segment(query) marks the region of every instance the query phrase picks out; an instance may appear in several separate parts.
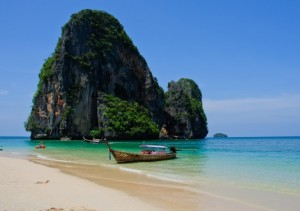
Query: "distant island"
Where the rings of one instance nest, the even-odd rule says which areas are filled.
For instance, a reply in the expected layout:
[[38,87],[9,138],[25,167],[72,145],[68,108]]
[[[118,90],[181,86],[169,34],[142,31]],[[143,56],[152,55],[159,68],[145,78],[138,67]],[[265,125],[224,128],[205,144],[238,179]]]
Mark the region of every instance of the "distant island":
[[72,15],[70,20],[62,27],[62,34],[53,53],[44,63],[39,74],[39,82],[33,100],[32,110],[25,124],[25,129],[31,132],[31,139],[59,139],[64,138],[80,140],[84,137],[104,138],[114,140],[157,139],[185,138],[198,139],[205,138],[208,132],[207,121],[202,105],[202,94],[198,86],[193,80],[185,78],[170,82],[166,93],[158,84],[157,80],[152,74],[146,62],[117,19],[106,12],[86,9]]
[[226,138],[229,136],[223,133],[217,133],[212,136],[215,138]]

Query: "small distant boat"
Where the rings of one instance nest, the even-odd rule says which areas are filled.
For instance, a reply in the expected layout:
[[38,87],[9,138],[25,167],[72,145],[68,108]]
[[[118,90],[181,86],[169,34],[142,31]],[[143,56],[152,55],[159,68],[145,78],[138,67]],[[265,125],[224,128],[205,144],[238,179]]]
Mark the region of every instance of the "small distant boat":
[[176,151],[175,147],[170,147],[170,152],[166,152],[167,147],[166,146],[152,145],[143,145],[139,146],[144,149],[139,153],[130,153],[122,151],[113,150],[110,146],[108,142],[104,141],[104,142],[107,146],[110,152],[118,163],[139,162],[144,162],[159,161],[172,159],[176,158]]
[[93,143],[100,143],[101,141],[101,139],[93,139],[89,140],[91,139],[87,139],[84,137],[82,138],[86,141],[84,142]]
[[38,144],[40,145],[36,145],[35,148],[38,149],[42,148],[46,148],[47,147],[43,144]]
[[63,141],[70,141],[72,139],[68,137],[61,137],[60,140]]

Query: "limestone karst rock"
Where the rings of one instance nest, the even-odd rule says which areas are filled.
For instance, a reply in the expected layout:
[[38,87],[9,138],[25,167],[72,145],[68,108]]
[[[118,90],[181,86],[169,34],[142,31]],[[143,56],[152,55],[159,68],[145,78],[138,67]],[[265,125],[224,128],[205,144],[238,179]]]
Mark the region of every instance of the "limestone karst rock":
[[181,79],[177,82],[171,81],[168,86],[168,90],[166,93],[166,107],[165,109],[167,114],[166,121],[166,127],[168,131],[170,136],[174,138],[203,138],[207,135],[208,131],[207,126],[207,120],[202,105],[202,95],[200,90],[197,85],[193,80],[189,79]]
[[[146,62],[124,30],[118,20],[106,12],[86,9],[72,15],[70,20],[63,26],[61,36],[53,53],[45,62],[39,75],[39,84],[33,99],[32,109],[25,126],[26,130],[31,132],[31,139],[56,139],[65,138],[80,139],[84,136],[88,136],[92,133],[110,139],[153,139],[158,138],[160,129],[163,125],[167,125],[167,129],[173,134],[181,134],[188,138],[203,138],[206,134],[206,118],[203,112],[198,113],[193,110],[184,110],[185,113],[190,112],[191,119],[185,118],[178,122],[172,108],[179,107],[178,102],[187,103],[182,100],[175,102],[174,106],[170,106],[170,98],[166,98],[168,105],[165,110],[165,95],[163,90],[158,84],[156,78],[152,74]],[[179,128],[186,122],[186,132],[180,132]],[[171,121],[168,117],[175,118],[175,122]]]
[[163,104],[163,100],[164,96],[163,91],[158,85],[151,73],[144,58],[140,55],[137,49],[127,35],[122,26],[115,18],[106,12],[90,10],[85,10],[73,15],[68,23],[63,27],[61,37],[52,56],[46,60],[39,76],[40,80],[36,94],[34,97],[32,111],[25,125],[26,129],[31,132],[31,138],[43,138],[55,139],[66,136],[81,139],[83,135],[88,135],[91,129],[98,128],[97,104],[99,91],[118,97],[124,100],[137,102],[149,110],[153,121],[160,125],[162,120]]

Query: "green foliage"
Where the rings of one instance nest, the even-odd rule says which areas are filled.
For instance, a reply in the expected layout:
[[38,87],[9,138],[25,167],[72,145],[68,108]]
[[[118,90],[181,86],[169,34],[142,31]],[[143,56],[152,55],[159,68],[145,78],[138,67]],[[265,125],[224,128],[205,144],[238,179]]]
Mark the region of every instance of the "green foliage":
[[41,71],[39,75],[39,77],[40,81],[41,81],[45,82],[49,77],[53,76],[53,72],[52,67],[55,60],[55,58],[56,57],[52,56],[48,58],[47,58],[44,63]]
[[204,123],[206,124],[207,119],[202,106],[202,100],[201,102],[202,95],[198,86],[193,80],[185,78],[181,79],[176,83],[173,81],[168,84],[169,91],[165,93],[166,105],[166,107],[173,107],[177,109],[180,109],[180,112],[174,113],[173,112],[174,118],[178,121],[179,121],[184,118],[189,118],[187,119],[194,120],[199,114]]
[[63,27],[63,31],[68,29],[71,25],[80,27],[85,28],[90,31],[91,35],[87,45],[93,49],[102,58],[106,58],[113,55],[114,46],[123,46],[127,50],[132,50],[137,52],[137,48],[133,44],[132,40],[128,36],[125,31],[123,27],[116,18],[106,12],[94,10],[87,9],[73,15],[72,16],[70,21]]
[[39,79],[38,88],[34,96],[33,100],[33,104],[35,104],[35,102],[34,102],[38,95],[41,93],[43,85],[44,85],[49,78],[53,76],[53,72],[52,67],[54,63],[55,59],[55,57],[53,54],[52,56],[46,59],[41,70],[39,74]]
[[104,127],[109,131],[115,132],[118,136],[135,139],[138,138],[151,138],[157,137],[159,132],[158,125],[154,122],[153,122],[147,109],[135,102],[131,102],[125,101],[113,96],[105,94],[104,99],[105,108],[103,112],[104,113],[104,117],[107,121],[104,122]]
[[91,129],[90,134],[93,138],[101,138],[104,134],[104,130],[105,129],[101,128],[97,130],[95,129],[96,130],[92,130]]
[[202,103],[198,100],[194,98],[190,97],[189,98],[189,109],[191,117],[191,118],[195,118],[199,112],[200,113],[201,113],[202,107]]
[[56,46],[54,54],[57,58],[60,53],[61,48],[62,44],[62,38],[59,38],[59,39]]
[[89,70],[91,69],[91,62],[96,58],[96,54],[90,51],[86,53],[81,55],[82,56],[74,56],[68,53],[65,53],[65,56],[70,58],[72,60],[79,65],[82,69]]
[[32,114],[30,114],[30,117],[29,115],[28,119],[24,124],[25,130],[29,132],[30,131],[32,131],[39,128],[39,125],[37,121],[33,118]]

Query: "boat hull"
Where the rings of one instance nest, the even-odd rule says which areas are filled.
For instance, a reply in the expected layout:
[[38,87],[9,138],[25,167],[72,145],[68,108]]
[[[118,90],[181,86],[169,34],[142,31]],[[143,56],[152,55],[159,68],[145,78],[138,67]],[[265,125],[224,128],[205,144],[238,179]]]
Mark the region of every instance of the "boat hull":
[[99,139],[94,139],[90,140],[85,138],[85,137],[82,138],[86,141],[84,142],[91,143],[97,143],[97,144],[101,142],[101,140]]
[[117,162],[118,163],[140,162],[149,162],[167,160],[176,158],[176,153],[158,154],[141,154],[131,153],[120,151],[110,149],[110,151],[113,156]]

